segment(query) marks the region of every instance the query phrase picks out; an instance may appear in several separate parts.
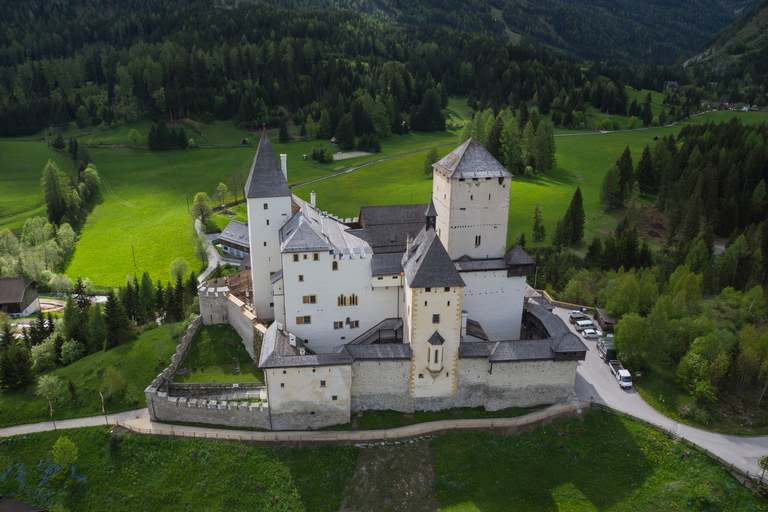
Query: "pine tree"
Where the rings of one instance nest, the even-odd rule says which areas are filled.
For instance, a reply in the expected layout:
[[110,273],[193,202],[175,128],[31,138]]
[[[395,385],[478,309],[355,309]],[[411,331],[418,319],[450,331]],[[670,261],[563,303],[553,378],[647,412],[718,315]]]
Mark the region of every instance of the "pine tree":
[[149,132],[147,138],[147,144],[149,149],[154,151],[159,149],[158,144],[155,125],[151,124]]
[[83,325],[80,312],[74,299],[70,296],[67,300],[62,319],[63,323],[63,333],[66,339],[72,339],[83,342],[87,340],[83,331]]
[[187,149],[189,145],[189,141],[183,127],[180,127],[180,129],[177,136],[177,145],[181,150]]
[[138,290],[138,299],[141,312],[144,321],[149,321],[154,319],[155,315],[155,292],[153,283],[148,273],[149,272],[144,272]]
[[461,132],[460,143],[464,142],[473,136],[473,130],[474,130],[472,121],[465,122]]
[[19,390],[28,387],[34,380],[34,374],[32,368],[32,358],[30,352],[25,346],[17,346],[4,349],[0,355],[0,386],[8,390]]
[[95,304],[91,309],[89,319],[89,353],[93,353],[105,349],[105,345],[107,336],[107,328],[104,316],[99,305]]
[[59,132],[52,142],[52,146],[56,149],[62,150],[66,148],[66,144],[61,133],[62,132]]
[[603,251],[603,245],[601,239],[597,237],[594,237],[588,248],[583,262],[586,269],[600,269]]
[[486,148],[497,160],[501,160],[502,156],[501,145],[501,136],[504,125],[504,123],[500,116],[494,123],[487,137]]
[[58,225],[66,213],[66,198],[69,192],[65,184],[58,167],[52,160],[49,160],[44,169],[41,180],[41,184],[46,204],[47,215],[50,222]]
[[342,116],[337,126],[336,135],[337,143],[340,149],[348,150],[353,148],[355,144],[355,134],[354,127],[351,115],[348,113]]
[[331,120],[330,115],[327,109],[322,109],[320,118],[317,137],[320,139],[329,139],[332,137],[333,131],[332,121]]
[[656,190],[657,186],[654,175],[653,162],[649,146],[646,146],[638,163],[635,173],[641,193],[650,193]]
[[286,143],[290,140],[290,136],[288,132],[287,123],[286,119],[284,117],[280,119],[279,130],[279,135],[278,139],[280,143]]
[[191,305],[197,295],[198,281],[194,271],[191,271],[185,284],[185,290],[186,294],[185,299],[185,306]]
[[438,161],[439,157],[437,148],[432,148],[427,154],[424,161],[424,174],[432,174],[433,170],[432,165]]
[[509,116],[505,122],[500,138],[502,157],[502,162],[508,171],[514,174],[523,174],[524,168],[522,154],[522,146],[519,127],[518,123],[515,117]]
[[539,206],[536,206],[534,214],[534,218],[533,231],[532,239],[535,247],[536,244],[544,242],[546,238],[546,230],[541,219],[540,208]]
[[127,341],[131,339],[132,333],[129,320],[123,307],[114,292],[110,291],[107,298],[104,313],[106,328],[106,340],[104,345],[105,349],[111,348]]
[[166,311],[166,307],[165,292],[163,288],[162,282],[158,279],[155,291],[155,309],[159,317],[164,317]]
[[571,225],[569,243],[577,243],[581,241],[584,235],[584,230],[586,218],[583,206],[583,200],[580,188],[578,186],[573,196],[566,215]]

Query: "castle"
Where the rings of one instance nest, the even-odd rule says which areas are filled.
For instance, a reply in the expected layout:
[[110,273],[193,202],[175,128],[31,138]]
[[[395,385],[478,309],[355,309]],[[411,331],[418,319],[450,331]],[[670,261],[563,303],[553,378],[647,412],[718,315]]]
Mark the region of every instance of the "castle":
[[252,288],[250,316],[273,322],[250,336],[238,312],[247,308],[216,283],[200,290],[202,323],[231,322],[240,332],[266,378],[259,409],[262,419],[253,424],[274,429],[316,428],[349,422],[352,413],[369,409],[409,412],[460,407],[483,407],[487,410],[561,402],[572,398],[577,362],[584,359],[587,348],[552,312],[549,303],[525,284],[536,264],[520,247],[505,251],[512,182],[510,173],[472,137],[434,165],[432,198],[429,204],[362,207],[359,218],[342,220],[317,208],[314,191],[309,204],[289,192],[285,154],[279,163],[267,136],[262,134],[246,186]]

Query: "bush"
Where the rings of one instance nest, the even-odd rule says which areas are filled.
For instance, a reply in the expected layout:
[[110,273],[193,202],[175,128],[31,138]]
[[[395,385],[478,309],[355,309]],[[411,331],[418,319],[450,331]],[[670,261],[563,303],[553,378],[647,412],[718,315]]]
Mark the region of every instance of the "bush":
[[600,124],[600,129],[604,131],[610,131],[612,127],[612,123],[610,119],[604,119]]
[[54,339],[51,337],[42,343],[32,347],[31,352],[33,360],[33,370],[35,373],[42,374],[55,368],[57,360],[57,356]]
[[65,470],[78,459],[78,450],[75,444],[66,436],[61,436],[54,445],[52,451],[55,463],[62,467]]
[[528,178],[534,178],[535,176],[535,172],[532,166],[526,166],[524,173],[525,177]]
[[106,372],[103,384],[103,389],[107,397],[117,397],[122,393],[126,385],[125,380],[121,373],[113,367],[109,367]]
[[76,340],[68,340],[62,345],[61,352],[62,365],[68,365],[78,360],[84,356],[86,352],[86,347],[80,342]]
[[63,385],[61,379],[54,375],[48,374],[40,377],[37,386],[37,394],[52,400],[57,398],[63,393]]

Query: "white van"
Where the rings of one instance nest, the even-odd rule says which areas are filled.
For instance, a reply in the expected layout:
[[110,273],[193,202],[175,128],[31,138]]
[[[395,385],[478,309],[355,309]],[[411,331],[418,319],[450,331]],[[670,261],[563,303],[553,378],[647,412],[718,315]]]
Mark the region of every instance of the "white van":
[[597,327],[592,320],[580,320],[575,322],[575,327],[576,331],[580,332],[586,329],[597,329]]

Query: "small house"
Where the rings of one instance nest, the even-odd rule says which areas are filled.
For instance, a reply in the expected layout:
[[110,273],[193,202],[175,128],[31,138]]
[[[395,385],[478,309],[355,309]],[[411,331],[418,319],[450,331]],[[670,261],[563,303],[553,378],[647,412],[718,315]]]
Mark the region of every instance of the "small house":
[[219,242],[223,251],[230,256],[237,258],[247,258],[249,255],[249,239],[248,224],[232,220],[218,237]]
[[36,287],[37,283],[33,280],[28,278],[18,277],[16,278],[0,278],[0,312],[8,314],[14,318],[18,318],[28,316],[40,310],[40,305]]
[[596,313],[595,313],[594,317],[603,332],[612,332],[615,324],[615,320],[608,312],[603,309],[599,308],[595,308]]

